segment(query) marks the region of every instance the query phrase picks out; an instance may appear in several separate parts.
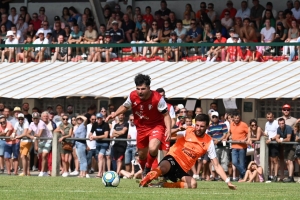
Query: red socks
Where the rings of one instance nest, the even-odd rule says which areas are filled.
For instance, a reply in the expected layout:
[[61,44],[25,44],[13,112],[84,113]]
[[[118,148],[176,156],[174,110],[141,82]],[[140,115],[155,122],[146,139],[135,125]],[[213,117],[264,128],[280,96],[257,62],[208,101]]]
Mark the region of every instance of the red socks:
[[139,162],[141,166],[142,170],[144,170],[147,160],[146,159],[144,160],[139,160]]
[[156,158],[152,164],[151,170],[152,169],[154,169],[158,167],[158,159]]
[[154,156],[150,155],[150,154],[148,151],[147,157],[147,161],[146,166],[147,168],[151,168],[153,163],[156,159],[157,155],[153,157]]

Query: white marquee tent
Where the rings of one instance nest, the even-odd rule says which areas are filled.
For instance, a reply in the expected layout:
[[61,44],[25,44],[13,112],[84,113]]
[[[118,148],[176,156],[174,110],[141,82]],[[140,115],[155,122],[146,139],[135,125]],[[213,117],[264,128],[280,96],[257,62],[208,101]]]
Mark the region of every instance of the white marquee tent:
[[0,66],[0,82],[1,88],[0,93],[0,97],[21,99],[19,98],[45,98],[68,97],[82,97],[91,96],[96,98],[101,97],[106,97],[110,98],[119,97],[126,97],[135,87],[133,79],[136,74],[141,73],[150,75],[152,80],[151,88],[155,89],[162,86],[167,92],[167,98],[192,98],[201,99],[236,98],[253,98],[257,99],[270,98],[298,98],[300,95],[300,73],[299,62],[266,62],[262,63],[254,62],[249,63],[239,62],[232,63],[224,62],[181,62],[177,63],[169,62],[158,62],[126,62],[92,63],[87,62],[77,63],[71,62],[67,63],[59,62],[52,63],[48,62],[42,63],[30,63],[26,64],[20,63],[2,63]]

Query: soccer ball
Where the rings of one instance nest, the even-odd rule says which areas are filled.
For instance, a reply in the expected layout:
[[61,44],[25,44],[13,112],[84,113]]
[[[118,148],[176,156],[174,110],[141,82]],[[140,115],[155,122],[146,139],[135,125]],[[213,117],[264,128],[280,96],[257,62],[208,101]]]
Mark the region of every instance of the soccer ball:
[[104,173],[102,179],[103,184],[107,187],[117,187],[119,185],[120,181],[120,179],[117,173],[113,171],[108,171]]

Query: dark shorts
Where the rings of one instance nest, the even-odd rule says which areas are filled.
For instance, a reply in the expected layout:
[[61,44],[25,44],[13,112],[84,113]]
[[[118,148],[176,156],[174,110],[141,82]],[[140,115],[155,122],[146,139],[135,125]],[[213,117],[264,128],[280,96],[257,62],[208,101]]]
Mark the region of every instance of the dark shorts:
[[206,162],[210,161],[210,160],[207,153],[200,157],[200,160],[204,161],[208,161]]
[[277,144],[269,144],[269,157],[275,158],[273,157],[279,157],[280,153],[280,146]]
[[294,159],[295,153],[295,148],[291,145],[285,145],[284,148],[284,160],[287,160],[294,161],[295,157]]
[[114,160],[123,160],[124,156],[127,146],[114,144],[112,148],[113,148],[113,156]]
[[169,171],[164,175],[165,178],[171,180],[173,182],[178,182],[176,181],[181,180],[182,177],[186,176],[190,176],[189,174],[185,172],[177,162],[173,156],[169,155],[168,155],[164,157],[161,162],[164,161],[164,160],[169,162],[171,166]]

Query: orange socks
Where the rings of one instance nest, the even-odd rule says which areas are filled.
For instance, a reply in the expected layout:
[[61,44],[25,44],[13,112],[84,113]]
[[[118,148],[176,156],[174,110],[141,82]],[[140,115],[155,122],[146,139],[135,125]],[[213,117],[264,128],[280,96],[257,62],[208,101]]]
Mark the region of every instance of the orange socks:
[[152,178],[152,180],[158,178],[160,176],[161,176],[162,173],[160,169],[158,168],[151,170],[152,173],[153,171],[156,172],[155,176],[150,178]]
[[177,182],[173,183],[165,182],[164,184],[163,182],[163,187],[168,188],[185,188],[185,183],[183,182]]

